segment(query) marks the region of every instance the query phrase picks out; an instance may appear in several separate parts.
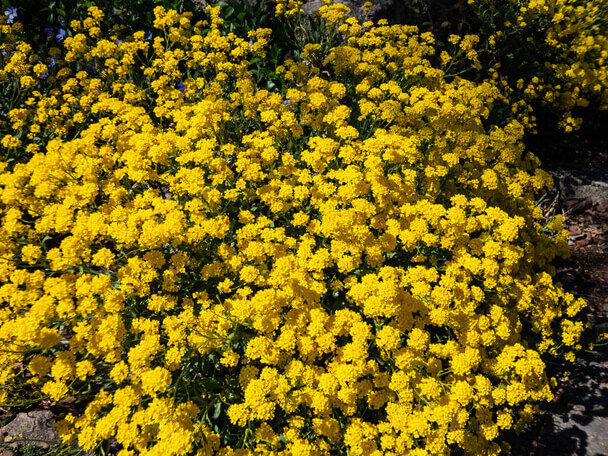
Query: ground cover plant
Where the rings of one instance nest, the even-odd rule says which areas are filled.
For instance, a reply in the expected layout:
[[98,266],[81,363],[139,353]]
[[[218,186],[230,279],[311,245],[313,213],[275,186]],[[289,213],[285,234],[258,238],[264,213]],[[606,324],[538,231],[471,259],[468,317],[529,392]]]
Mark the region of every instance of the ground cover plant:
[[154,28],[127,34],[104,26],[104,12],[93,6],[45,56],[22,39],[22,26],[7,15],[1,29],[0,83],[3,96],[0,187],[0,344],[0,402],[8,406],[45,399],[74,404],[57,425],[62,440],[102,451],[113,440],[119,455],[326,455],[473,455],[501,453],[503,430],[523,428],[533,417],[538,403],[553,397],[544,364],[553,356],[573,360],[584,326],[578,315],[585,305],[552,280],[552,259],[568,252],[560,217],[545,221],[534,196],[552,182],[523,144],[525,107],[509,98],[508,83],[501,76],[465,78],[453,69],[467,62],[474,69],[480,66],[475,35],[451,36],[452,53],[437,50],[434,36],[413,26],[357,21],[342,4],[324,4],[315,20],[303,17],[299,2],[278,2],[276,14],[298,34],[291,43],[277,43],[270,28],[243,28],[221,18],[222,7],[208,7],[204,20],[163,7],[154,8]]

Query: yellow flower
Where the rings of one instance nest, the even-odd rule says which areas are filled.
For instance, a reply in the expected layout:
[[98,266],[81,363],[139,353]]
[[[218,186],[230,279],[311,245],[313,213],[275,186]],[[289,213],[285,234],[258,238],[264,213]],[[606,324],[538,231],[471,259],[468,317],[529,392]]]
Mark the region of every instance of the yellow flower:
[[0,142],[0,144],[4,147],[8,149],[14,149],[20,146],[21,144],[21,140],[14,136],[10,135],[5,135]]
[[62,382],[58,381],[52,381],[44,384],[41,391],[45,394],[48,394],[51,399],[56,402],[62,399],[67,396],[69,390],[66,384]]
[[152,395],[158,392],[164,392],[171,381],[171,376],[169,371],[161,367],[157,367],[153,369],[145,371],[141,374],[141,383],[144,394]]

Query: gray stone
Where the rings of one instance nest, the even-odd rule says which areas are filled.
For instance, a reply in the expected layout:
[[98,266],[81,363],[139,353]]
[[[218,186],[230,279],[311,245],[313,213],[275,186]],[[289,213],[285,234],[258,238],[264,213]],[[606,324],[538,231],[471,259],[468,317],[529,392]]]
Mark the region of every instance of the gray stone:
[[576,189],[576,198],[589,198],[594,204],[603,205],[608,204],[608,182],[597,181],[593,181],[587,185],[582,185]]
[[590,169],[578,169],[575,171],[562,170],[558,171],[549,171],[554,180],[555,188],[563,197],[575,200],[580,200],[589,199],[591,203],[601,206],[608,204],[608,168],[601,170],[589,168]]
[[58,434],[53,424],[54,416],[52,412],[47,410],[42,410],[38,411],[24,412],[18,414],[12,421],[0,429],[0,433],[4,435],[5,443],[13,443],[17,446],[25,443],[45,449],[58,441]]
[[[389,23],[394,24],[404,22],[406,9],[404,0],[380,0],[372,1],[373,5],[370,10],[366,13],[364,8],[365,0],[336,0],[345,5],[351,10],[349,15],[355,17],[361,21],[370,20],[377,21],[383,18],[387,19]],[[310,15],[319,9],[324,3],[320,0],[312,0],[304,3],[303,8],[304,13]]]
[[[416,15],[419,17],[438,18],[442,17],[457,4],[457,0],[372,0],[372,8],[366,13],[364,6],[366,0],[334,0],[346,5],[351,11],[348,16],[355,17],[361,21],[371,20],[376,22],[381,19],[386,19],[389,24],[403,24],[407,22],[408,16],[412,18]],[[305,0],[302,7],[305,14],[311,15],[320,8],[324,3],[320,0]],[[201,10],[210,4],[212,5],[221,0],[193,0],[194,4]],[[228,0],[229,4],[231,2],[243,3],[248,6],[252,6],[256,4],[257,0]],[[274,8],[274,2],[268,2],[268,8]]]
[[[366,0],[335,0],[343,3],[351,9],[351,15],[357,18],[361,21],[372,20],[376,22],[381,19],[386,19],[389,24],[395,24],[416,23],[418,18],[435,19],[444,18],[448,13],[457,4],[457,0],[372,0],[372,6],[366,14],[364,7]],[[303,9],[306,14],[311,14],[323,4],[321,0],[310,0],[303,3]]]
[[323,5],[322,1],[318,0],[314,0],[303,3],[302,9],[303,7],[304,14],[308,15],[312,15],[316,11]]
[[[364,8],[365,0],[335,0],[344,4],[351,10],[349,16],[355,17],[361,21],[370,20],[377,21],[383,18],[387,19],[390,24],[402,23],[406,17],[406,0],[378,0],[372,1],[373,5],[370,10],[366,13]],[[303,3],[302,7],[305,14],[311,15],[320,8],[324,3],[320,0],[308,0]],[[220,0],[192,0],[198,9],[203,9],[208,5],[217,3]],[[243,3],[247,6],[252,6],[256,4],[256,0],[228,0],[229,4],[231,2]],[[438,1],[438,0],[414,0],[414,2],[431,3]],[[269,1],[268,8],[274,8],[274,3]],[[451,1],[449,0],[439,0],[441,1]]]
[[[209,5],[213,5],[219,2],[220,1],[227,1],[225,0],[192,0],[195,5],[198,9],[204,9]],[[243,3],[247,6],[254,6],[257,2],[259,0],[229,0],[226,2],[230,3],[233,1],[243,4]]]

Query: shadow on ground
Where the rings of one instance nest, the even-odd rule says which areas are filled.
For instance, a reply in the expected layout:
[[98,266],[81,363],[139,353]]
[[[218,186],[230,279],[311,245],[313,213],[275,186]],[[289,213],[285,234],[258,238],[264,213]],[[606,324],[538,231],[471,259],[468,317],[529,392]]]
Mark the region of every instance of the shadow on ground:
[[[553,402],[541,406],[541,415],[520,435],[509,435],[505,438],[511,446],[510,456],[608,456],[608,345],[600,346],[595,345],[595,353],[581,352],[575,364],[547,366],[549,375],[561,379]],[[569,242],[572,256],[568,259],[558,263],[556,279],[564,285],[565,290],[585,299],[589,305],[587,319],[592,325],[587,344],[602,333],[608,333],[608,246],[606,238],[608,222],[605,213],[598,209],[600,202],[592,206],[587,205],[578,213],[573,213],[564,207],[558,207],[556,212],[564,215],[566,226],[570,233]],[[556,176],[563,172],[574,177],[578,186],[583,185],[588,181],[608,182],[608,138],[605,133],[608,127],[608,112],[602,112],[586,120],[581,131],[570,135],[542,133],[527,140],[527,147],[542,159],[544,169],[551,170]]]
[[[508,440],[512,447],[511,456],[574,456],[608,456],[608,346],[596,347],[596,353],[582,353],[576,364],[564,367],[562,372],[566,377],[558,390],[554,401],[543,406],[541,415],[519,436],[512,436]],[[604,317],[602,324],[608,323],[608,318]]]

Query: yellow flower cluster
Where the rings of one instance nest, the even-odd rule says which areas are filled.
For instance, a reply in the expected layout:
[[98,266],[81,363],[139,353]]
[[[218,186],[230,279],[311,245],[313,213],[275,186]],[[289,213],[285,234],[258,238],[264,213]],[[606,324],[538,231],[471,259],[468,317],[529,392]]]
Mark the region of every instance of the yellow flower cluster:
[[489,39],[489,44],[499,50],[513,34],[525,37],[530,46],[547,46],[541,55],[530,55],[539,60],[535,62],[522,61],[517,64],[524,66],[533,64],[536,71],[528,77],[517,81],[518,88],[528,98],[564,112],[561,122],[562,127],[566,132],[579,128],[581,120],[572,116],[572,111],[593,104],[602,109],[608,109],[608,9],[604,0],[527,0],[523,1],[509,0],[512,6],[505,8],[504,3],[491,0],[469,0],[469,4],[479,4],[480,8],[494,10],[499,8],[514,13],[504,15],[500,30]]
[[[514,120],[503,128],[485,125],[494,105],[505,102],[497,86],[454,78],[450,83],[431,62],[433,37],[412,27],[367,23],[363,27],[340,7],[327,6],[320,14],[340,29],[343,43],[328,50],[317,67],[302,55],[277,68],[285,80],[284,94],[258,89],[246,59],[263,55],[269,30],[259,29],[243,39],[223,30],[218,8],[209,8],[210,24],[192,24],[189,15],[155,8],[156,37],[147,42],[141,32],[120,43],[99,36],[100,11],[94,8],[56,58],[60,67],[49,93],[31,85],[31,102],[11,113],[14,131],[26,129],[30,157],[25,163],[3,164],[0,174],[0,401],[9,402],[17,377],[11,366],[21,361],[33,376],[28,380],[55,402],[72,395],[82,402],[82,414],[68,414],[58,425],[61,437],[88,450],[113,437],[120,446],[119,456],[142,455],[446,455],[455,452],[472,455],[500,453],[500,430],[523,427],[533,416],[536,402],[552,398],[542,356],[576,346],[582,327],[575,317],[584,305],[552,281],[550,261],[568,250],[560,219],[552,221],[553,238],[546,235],[533,194],[551,182],[522,144],[523,126]],[[36,73],[30,50],[15,38],[2,62],[0,82]],[[73,73],[71,62],[91,62],[94,71]],[[70,121],[82,127],[70,137],[59,129]],[[308,43],[305,54],[324,53],[319,43]],[[49,106],[46,118],[37,118],[40,105]],[[42,144],[42,133],[51,131],[55,137]],[[14,27],[2,31],[16,38]]]
[[303,2],[300,0],[277,0],[275,8],[275,15],[288,17],[296,15],[302,13],[302,6]]

